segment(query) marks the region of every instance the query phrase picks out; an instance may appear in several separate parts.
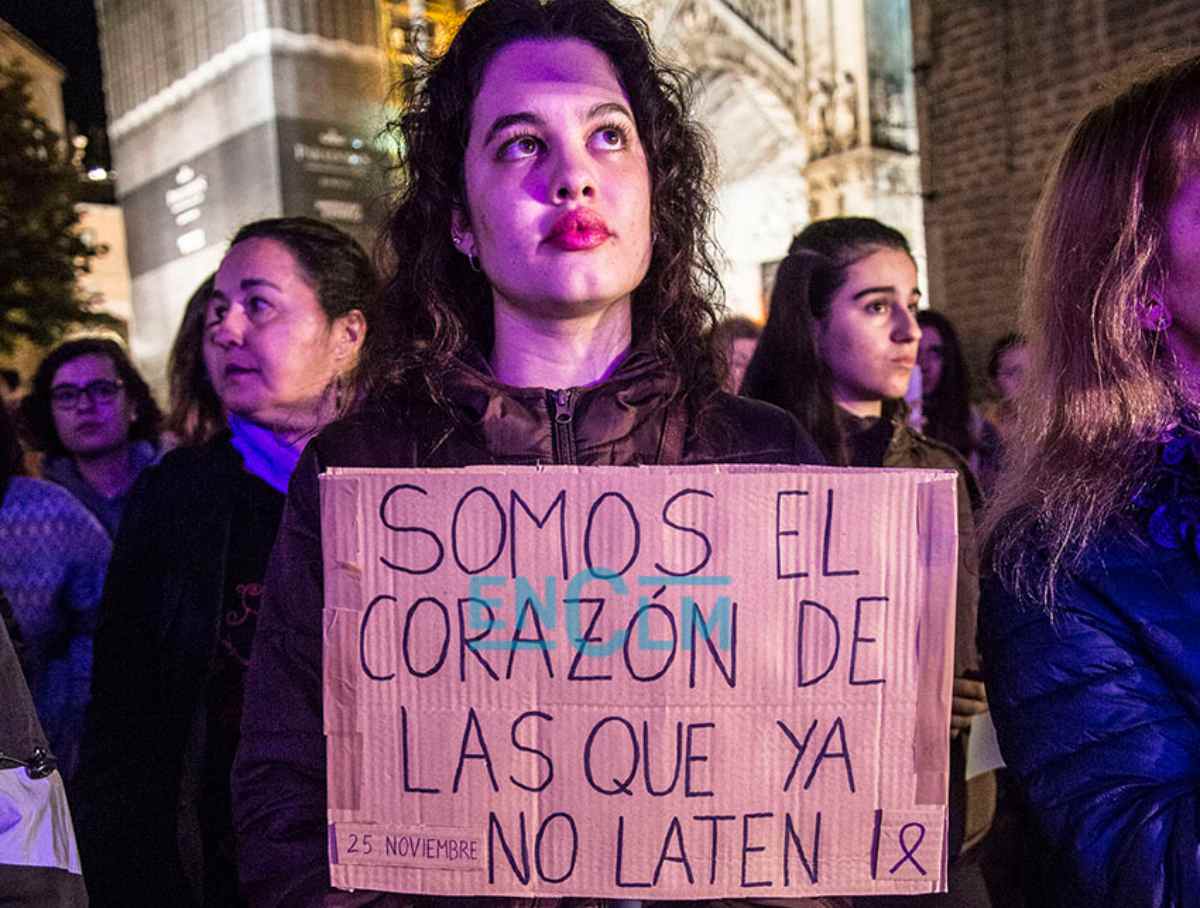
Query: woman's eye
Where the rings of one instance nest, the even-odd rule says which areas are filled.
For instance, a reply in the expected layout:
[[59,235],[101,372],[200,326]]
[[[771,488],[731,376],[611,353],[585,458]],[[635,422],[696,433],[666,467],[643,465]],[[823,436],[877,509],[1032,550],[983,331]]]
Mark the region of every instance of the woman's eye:
[[525,159],[537,154],[541,146],[541,141],[533,135],[519,136],[504,143],[499,150],[498,157],[503,160],[510,161]]
[[598,129],[593,135],[594,144],[602,150],[618,150],[627,146],[628,140],[627,132],[623,127],[616,125],[609,125]]
[[888,310],[889,306],[887,302],[880,300],[868,302],[865,306],[866,310],[872,314],[883,314]]
[[228,309],[228,304],[210,306],[207,316],[206,323],[206,327],[211,328],[215,327],[222,322]]
[[245,303],[247,314],[251,317],[259,316],[265,313],[271,309],[271,303],[260,297],[251,297]]

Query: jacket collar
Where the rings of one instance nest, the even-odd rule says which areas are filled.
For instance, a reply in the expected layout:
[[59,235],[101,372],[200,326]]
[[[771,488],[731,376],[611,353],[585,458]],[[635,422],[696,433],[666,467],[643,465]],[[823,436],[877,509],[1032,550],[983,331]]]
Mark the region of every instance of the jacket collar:
[[679,394],[679,382],[675,374],[650,351],[634,348],[609,378],[595,385],[566,389],[518,388],[502,384],[496,379],[485,357],[475,347],[461,352],[444,380],[445,393],[458,409],[461,421],[475,432],[488,450],[497,456],[549,461],[553,459],[553,430],[559,392],[569,392],[573,414],[570,428],[582,453],[620,442],[651,427],[657,437],[667,408]]

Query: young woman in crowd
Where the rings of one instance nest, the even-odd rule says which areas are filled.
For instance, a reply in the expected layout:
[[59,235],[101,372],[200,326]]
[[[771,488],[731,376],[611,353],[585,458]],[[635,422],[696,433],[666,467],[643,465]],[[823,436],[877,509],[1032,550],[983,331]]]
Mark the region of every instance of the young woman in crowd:
[[22,413],[35,448],[45,453],[43,477],[68,489],[99,519],[111,538],[115,536],[136,478],[158,457],[158,434],[161,414],[147,384],[131,363],[125,349],[114,340],[87,336],[60,344],[43,360],[34,377],[32,391],[22,404]]
[[1031,231],[1022,326],[1030,345],[1030,369],[1016,407],[1017,435],[988,520],[987,555],[993,574],[986,583],[982,627],[992,709],[1005,759],[1019,781],[1040,829],[1046,861],[1055,868],[1047,905],[1194,906],[1200,889],[1200,540],[1200,68],[1198,56],[1149,72],[1088,113],[1072,132],[1045,186]]
[[390,223],[392,273],[385,295],[399,332],[376,365],[384,384],[361,413],[326,430],[306,451],[295,476],[268,576],[260,633],[248,683],[243,738],[233,779],[243,884],[254,905],[409,905],[413,897],[331,892],[328,872],[325,744],[322,721],[322,577],[317,475],[329,466],[412,467],[550,463],[612,465],[735,462],[802,463],[821,459],[808,437],[787,413],[722,393],[711,332],[716,313],[710,292],[714,271],[704,232],[710,195],[700,134],[687,112],[682,82],[657,62],[642,24],[603,0],[490,0],[472,10],[444,56],[430,66],[400,124],[404,184]]
[[922,381],[922,431],[926,436],[949,446],[959,453],[973,469],[977,468],[977,453],[982,434],[982,420],[970,401],[970,379],[957,333],[949,319],[937,311],[927,309],[919,312],[917,318],[921,332],[917,359]]
[[718,347],[725,355],[727,369],[723,386],[731,394],[738,394],[748,365],[752,357],[762,331],[761,327],[751,319],[741,316],[730,316],[721,321],[713,331]]
[[917,315],[919,297],[916,266],[906,239],[897,230],[868,218],[836,218],[812,223],[794,239],[778,271],[767,322],[743,384],[743,394],[779,405],[794,414],[819,444],[829,463],[844,466],[954,469],[959,473],[958,516],[959,544],[954,696],[951,729],[951,856],[950,895],[871,899],[868,904],[985,906],[989,903],[977,863],[977,844],[989,828],[995,806],[995,782],[990,774],[965,783],[965,741],[972,717],[987,710],[975,640],[978,568],[972,507],[974,481],[963,460],[953,449],[908,427],[903,397],[916,361],[921,330]]
[[20,637],[22,661],[41,723],[62,777],[69,781],[76,772],[92,673],[94,635],[99,619],[101,594],[112,545],[101,524],[74,496],[57,485],[23,476],[25,459],[7,408],[0,406],[0,546],[0,593],[8,598]]
[[201,319],[189,311],[173,356],[176,395],[200,406],[214,396],[226,415],[226,429],[202,445],[174,450],[143,479],[121,530],[105,589],[104,619],[97,638],[95,683],[77,802],[80,845],[93,905],[239,905],[228,779],[238,740],[244,678],[254,638],[266,561],[279,524],[287,484],[305,441],[351,405],[355,392],[354,380],[378,289],[371,262],[353,239],[330,225],[301,217],[254,222],[238,231],[216,274]]
[[208,376],[203,344],[204,328],[216,273],[201,282],[187,302],[176,337],[168,358],[168,408],[164,428],[181,446],[202,445],[228,427],[224,408]]
[[1016,422],[1016,406],[1017,396],[1028,370],[1029,350],[1024,338],[1018,333],[1009,333],[994,343],[989,355],[987,370],[993,401],[983,412],[983,427],[976,474],[986,497],[990,495],[995,486],[1003,461],[1005,448]]

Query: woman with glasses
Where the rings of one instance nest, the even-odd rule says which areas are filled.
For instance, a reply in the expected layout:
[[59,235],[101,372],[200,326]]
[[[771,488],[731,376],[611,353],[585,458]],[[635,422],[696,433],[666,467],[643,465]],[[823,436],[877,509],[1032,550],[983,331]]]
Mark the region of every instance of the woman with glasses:
[[105,589],[104,620],[97,635],[95,684],[76,802],[80,848],[92,905],[239,905],[228,778],[239,739],[244,677],[254,643],[266,563],[280,520],[289,478],[304,445],[318,430],[350,407],[377,288],[374,267],[353,238],[334,227],[308,218],[277,218],[250,223],[237,232],[217,272],[192,294],[171,358],[172,402],[186,441],[143,477],[118,537]]
[[[22,662],[41,724],[62,777],[70,781],[76,769],[92,673],[94,633],[97,625],[105,573],[112,543],[97,519],[74,497],[60,486],[24,476],[24,456],[8,411],[0,405],[0,592],[10,603],[22,646]],[[0,803],[0,830],[4,829],[4,807]]]
[[86,337],[63,342],[44,359],[34,377],[32,391],[22,404],[22,413],[35,448],[45,453],[43,477],[70,490],[100,521],[111,538],[115,536],[136,478],[158,455],[158,433],[161,414],[146,384],[119,343],[108,338]]

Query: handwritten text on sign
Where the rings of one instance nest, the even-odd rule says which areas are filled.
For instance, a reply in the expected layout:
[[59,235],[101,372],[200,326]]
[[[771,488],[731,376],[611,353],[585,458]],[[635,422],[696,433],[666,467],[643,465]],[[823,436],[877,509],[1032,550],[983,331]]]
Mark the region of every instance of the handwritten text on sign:
[[441,894],[695,898],[933,891],[944,887],[943,844],[955,552],[954,476],[930,471],[786,471],[769,467],[338,471],[321,479],[325,563],[325,729],[328,737],[331,875],[337,887]]

